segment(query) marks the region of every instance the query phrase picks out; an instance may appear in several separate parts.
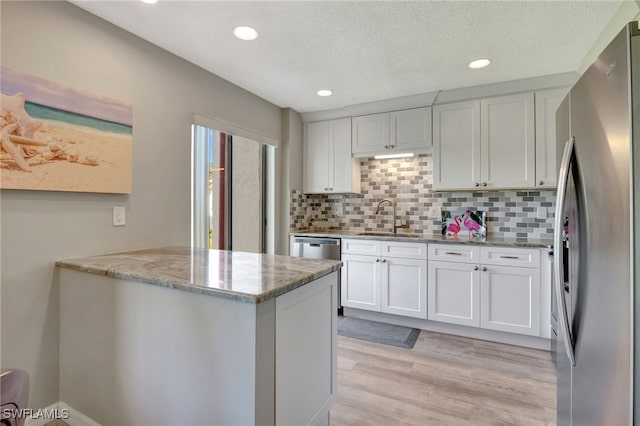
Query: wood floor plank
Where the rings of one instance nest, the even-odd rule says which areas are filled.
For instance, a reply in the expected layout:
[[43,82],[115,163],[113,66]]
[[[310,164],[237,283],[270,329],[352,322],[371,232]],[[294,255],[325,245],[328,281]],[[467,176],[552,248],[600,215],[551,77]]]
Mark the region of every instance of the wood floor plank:
[[433,332],[422,331],[413,349],[404,349],[338,336],[338,399],[331,413],[331,426],[356,425],[460,425],[555,425],[556,411],[555,370],[549,352]]

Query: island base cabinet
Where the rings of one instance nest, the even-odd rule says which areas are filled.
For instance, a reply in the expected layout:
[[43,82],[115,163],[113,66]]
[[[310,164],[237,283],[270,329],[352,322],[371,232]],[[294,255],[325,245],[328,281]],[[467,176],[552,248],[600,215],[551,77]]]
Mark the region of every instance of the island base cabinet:
[[541,320],[540,311],[540,274],[539,269],[502,266],[488,266],[483,268],[481,291],[481,328],[530,335],[539,337]]
[[476,327],[480,327],[480,274],[478,266],[472,264],[436,261],[430,261],[428,268],[428,316],[429,320]]
[[309,425],[328,424],[329,410],[335,401],[337,385],[336,346],[337,324],[337,286],[327,276],[317,280],[317,284],[305,286],[295,291],[284,294],[276,299],[276,425]]
[[67,269],[60,269],[60,400],[101,425],[245,425],[328,424],[329,408],[336,399],[336,312],[337,272],[333,272],[282,295],[256,304]]
[[381,304],[381,311],[387,313],[395,314],[410,317],[427,319],[427,262],[424,260],[419,260],[396,258],[386,258],[382,264],[381,272],[382,276],[381,287],[382,291]]

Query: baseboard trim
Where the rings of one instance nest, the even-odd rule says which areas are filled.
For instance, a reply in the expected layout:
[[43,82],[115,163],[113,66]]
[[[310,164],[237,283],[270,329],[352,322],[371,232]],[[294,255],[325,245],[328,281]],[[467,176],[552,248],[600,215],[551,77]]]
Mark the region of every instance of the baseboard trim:
[[[100,426],[99,424],[85,415],[71,407],[67,404],[61,401],[42,409],[41,410],[43,414],[42,418],[28,418],[25,422],[25,426],[43,426],[52,421],[58,419],[63,421],[70,426]],[[52,414],[55,418],[49,418]]]
[[[42,426],[56,419],[54,418],[44,418],[49,416],[45,415],[51,413],[58,410],[58,402],[55,403],[42,409],[43,414],[46,414],[41,418],[30,418],[32,417],[27,418],[25,422],[25,426]],[[35,415],[37,412],[35,409],[33,415]]]
[[550,351],[550,340],[545,338],[530,336],[476,328],[406,317],[345,307],[343,312],[344,316],[357,318],[416,328],[424,330],[437,332],[478,339],[538,349]]

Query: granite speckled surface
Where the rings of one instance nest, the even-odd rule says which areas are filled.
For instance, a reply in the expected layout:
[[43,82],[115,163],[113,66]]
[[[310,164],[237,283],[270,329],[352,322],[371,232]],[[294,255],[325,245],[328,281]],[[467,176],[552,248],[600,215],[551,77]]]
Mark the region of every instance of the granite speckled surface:
[[382,233],[374,235],[363,235],[363,231],[333,230],[328,230],[311,230],[291,232],[290,235],[301,236],[330,237],[354,238],[416,242],[431,243],[467,244],[476,245],[485,245],[530,248],[552,248],[553,244],[553,239],[531,239],[523,240],[503,238],[496,238],[488,237],[484,239],[455,238],[432,234],[411,234],[399,232],[396,234],[386,233]]
[[259,303],[276,297],[339,269],[342,265],[341,261],[298,258],[241,252],[202,249],[187,247],[164,247],[56,261],[58,267],[121,279],[141,282],[249,303]]

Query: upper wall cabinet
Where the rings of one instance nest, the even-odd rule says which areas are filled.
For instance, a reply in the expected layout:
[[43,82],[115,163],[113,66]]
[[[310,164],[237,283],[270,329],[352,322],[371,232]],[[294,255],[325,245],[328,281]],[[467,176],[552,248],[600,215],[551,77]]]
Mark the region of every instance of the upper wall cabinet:
[[433,110],[433,157],[434,161],[433,182],[433,188],[439,190],[443,189],[454,190],[473,188],[478,186],[481,178],[480,171],[480,100],[475,100],[435,106]]
[[484,190],[526,188],[535,187],[535,156],[534,97],[533,93],[526,93],[434,106],[434,167],[433,188],[437,190]]
[[354,156],[360,157],[407,152],[419,153],[428,151],[432,147],[431,107],[424,107],[393,112],[353,117],[352,122],[352,152]]
[[500,188],[529,188],[535,186],[535,122],[534,97],[533,93],[521,94],[481,99],[481,186],[489,189]]
[[305,124],[303,193],[360,193],[360,170],[359,161],[351,158],[351,118],[344,118],[335,120],[316,122]]
[[555,114],[560,104],[568,92],[570,88],[561,88],[535,92],[536,128],[536,186],[543,188],[555,188],[557,184],[557,178],[559,171],[559,160],[562,154],[563,142],[556,143],[556,128],[555,123],[556,119]]

